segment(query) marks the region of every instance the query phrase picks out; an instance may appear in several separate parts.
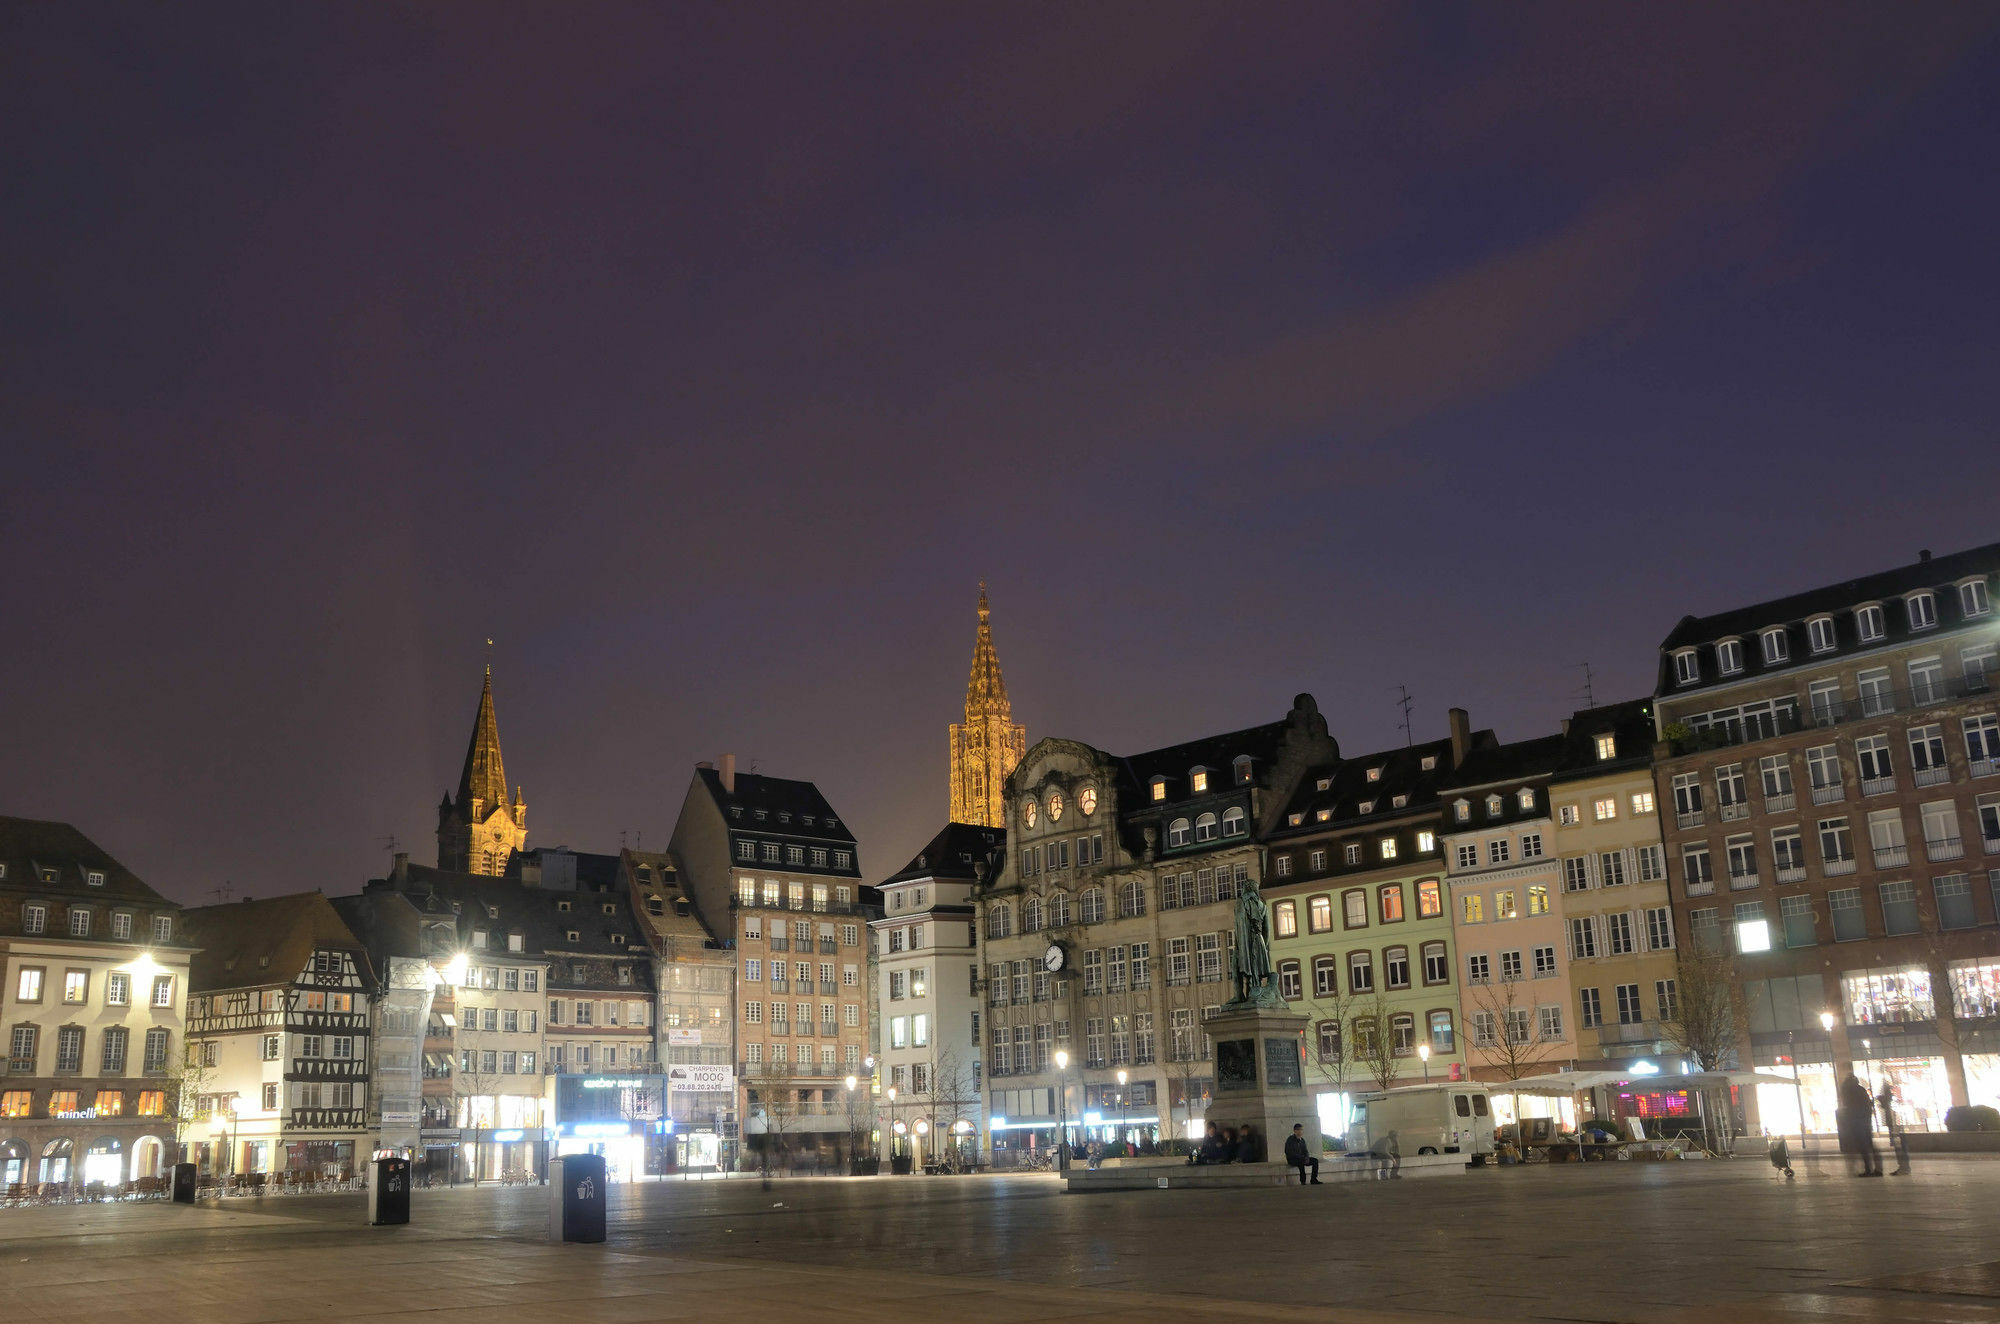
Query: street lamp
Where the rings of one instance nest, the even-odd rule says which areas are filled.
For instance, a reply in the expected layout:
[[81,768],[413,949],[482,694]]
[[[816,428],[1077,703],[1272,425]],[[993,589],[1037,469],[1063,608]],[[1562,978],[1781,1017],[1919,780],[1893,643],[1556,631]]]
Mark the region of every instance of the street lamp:
[[1430,1046],[1425,1043],[1419,1045],[1417,1049],[1418,1055],[1422,1064],[1424,1080],[1428,1084],[1428,1061],[1431,1054]]
[[859,1175],[860,1156],[855,1152],[858,1133],[856,1122],[856,1092],[859,1081],[856,1075],[850,1073],[845,1079],[849,1128],[848,1138],[849,1142],[851,1175]]
[[1119,1142],[1125,1143],[1125,1139],[1127,1108],[1127,1096],[1125,1087],[1127,1083],[1128,1075],[1127,1070],[1120,1068],[1115,1075],[1120,1087],[1119,1094],[1121,1117]]
[[1058,1172],[1066,1172],[1068,1163],[1066,1112],[1066,1083],[1064,1075],[1069,1058],[1067,1050],[1058,1049],[1053,1056],[1057,1070],[1059,1113],[1058,1148],[1057,1152]]
[[227,1121],[220,1109],[220,1100],[218,1100],[211,1114],[211,1128],[213,1139],[214,1158],[212,1163],[218,1182],[222,1176],[222,1161],[226,1155],[226,1143]]

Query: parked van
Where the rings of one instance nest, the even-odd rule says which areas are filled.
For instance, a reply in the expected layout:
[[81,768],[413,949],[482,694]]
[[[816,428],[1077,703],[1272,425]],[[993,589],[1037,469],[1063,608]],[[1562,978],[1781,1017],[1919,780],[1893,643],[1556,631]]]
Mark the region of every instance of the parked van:
[[1398,1131],[1398,1148],[1401,1155],[1459,1153],[1480,1161],[1495,1152],[1495,1130],[1489,1090],[1482,1086],[1461,1081],[1403,1087],[1361,1096],[1356,1127],[1350,1134],[1349,1148],[1369,1148],[1393,1130]]

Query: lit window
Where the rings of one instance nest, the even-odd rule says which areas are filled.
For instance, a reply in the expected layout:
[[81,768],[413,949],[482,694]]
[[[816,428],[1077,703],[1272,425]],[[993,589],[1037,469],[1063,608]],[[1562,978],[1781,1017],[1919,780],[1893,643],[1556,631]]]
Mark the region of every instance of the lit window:
[[1385,860],[1397,858],[1397,843],[1395,837],[1382,837],[1379,842],[1381,858]]
[[1197,769],[1191,774],[1192,790],[1197,793],[1207,792],[1208,787],[1208,775],[1205,770]]
[[1613,759],[1616,755],[1616,742],[1614,734],[1601,734],[1595,738],[1596,757],[1601,761]]
[[1633,794],[1631,798],[1632,811],[1635,816],[1641,816],[1651,814],[1655,811],[1655,801],[1653,792],[1648,791]]
[[1417,832],[1416,846],[1419,853],[1428,853],[1436,850],[1436,837],[1433,831],[1426,829]]
[[1594,814],[1595,820],[1600,822],[1615,819],[1616,815],[1616,797],[1611,797],[1597,799],[1594,803]]
[[1154,778],[1151,785],[1151,797],[1154,802],[1163,802],[1166,798],[1166,784],[1164,778]]

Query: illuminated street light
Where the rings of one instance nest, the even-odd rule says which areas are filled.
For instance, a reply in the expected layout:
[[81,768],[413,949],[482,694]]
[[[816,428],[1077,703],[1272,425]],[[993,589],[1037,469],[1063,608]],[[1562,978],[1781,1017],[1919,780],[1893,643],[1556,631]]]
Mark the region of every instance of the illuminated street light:
[[1428,1043],[1419,1044],[1417,1051],[1423,1067],[1424,1080],[1428,1084],[1428,1062],[1431,1055],[1431,1050]]
[[1059,1113],[1058,1148],[1057,1155],[1059,1172],[1066,1172],[1069,1158],[1066,1118],[1066,1083],[1064,1076],[1069,1058],[1067,1050],[1057,1049],[1054,1055],[1054,1061],[1057,1069]]

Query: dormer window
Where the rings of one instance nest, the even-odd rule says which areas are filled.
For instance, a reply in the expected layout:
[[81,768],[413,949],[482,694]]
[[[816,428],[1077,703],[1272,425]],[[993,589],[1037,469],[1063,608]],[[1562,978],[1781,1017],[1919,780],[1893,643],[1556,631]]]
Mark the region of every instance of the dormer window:
[[1420,762],[1421,771],[1435,771],[1437,760],[1435,755],[1424,755]]
[[1910,626],[1913,631],[1927,630],[1935,627],[1937,623],[1937,616],[1935,596],[1928,590],[1909,595],[1906,599],[1906,604]]
[[489,905],[486,908],[489,919],[497,919],[499,916],[499,911],[497,906]]
[[559,900],[557,904],[557,908],[559,912],[568,912],[571,908],[571,903],[567,900]]
[[[571,943],[575,943],[579,941],[579,931],[573,930],[566,930],[566,940]],[[580,975],[573,975],[573,977],[580,978]]]
[[1810,650],[1816,655],[1833,651],[1836,645],[1835,625],[1831,617],[1822,616],[1811,619],[1807,624]]
[[1885,620],[1883,610],[1879,604],[1870,604],[1857,608],[1855,612],[1858,636],[1862,642],[1876,642],[1885,638]]
[[1615,734],[1599,734],[1595,739],[1596,758],[1600,761],[1610,760],[1616,757],[1616,745]]
[[1743,668],[1743,654],[1741,641],[1736,639],[1728,639],[1717,642],[1716,653],[1718,670],[1721,675],[1733,675],[1741,672]]
[[101,871],[86,871],[85,878],[87,885],[93,887],[101,887],[105,885],[106,875]]
[[608,915],[615,914],[616,908],[614,903],[603,903],[601,907],[602,913]]
[[740,820],[743,814],[743,810],[741,806],[731,806],[731,816]]
[[41,881],[45,884],[54,885],[58,880],[58,871],[51,867],[40,867],[38,873]]
[[802,825],[809,827],[813,826],[815,822],[815,815],[807,814],[801,816]]
[[1154,802],[1164,802],[1167,795],[1167,787],[1166,778],[1162,776],[1155,776],[1151,781],[1150,799]]
[[1408,798],[1407,794],[1400,794],[1392,797],[1392,808],[1399,809],[1404,808],[1408,802]]
[[1534,810],[1535,805],[1535,798],[1534,791],[1530,788],[1523,788],[1517,792],[1517,800],[1520,810],[1525,812]]
[[1321,822],[1330,821],[1333,811],[1329,808],[1322,808],[1316,812],[1316,820]]
[[1958,585],[1961,613],[1965,618],[1977,618],[1986,616],[1990,610],[1990,603],[1986,581],[1982,578],[1967,581]]
[[1700,678],[1698,659],[1694,649],[1684,649],[1674,653],[1674,662],[1677,684],[1687,685],[1696,683]]
[[1486,812],[1489,817],[1499,817],[1503,811],[1504,805],[1503,797],[1496,793],[1489,796],[1486,801]]
[[1468,801],[1464,800],[1454,802],[1453,810],[1455,822],[1469,822],[1471,815],[1471,807]]
[[1377,802],[1371,799],[1360,803],[1358,807],[1358,812],[1362,814],[1366,814],[1374,812]]
[[830,815],[826,817],[826,825],[829,829],[838,827],[839,821],[834,817]]
[[1366,780],[1371,783],[1379,781],[1383,770],[1382,766],[1374,766],[1366,770]]
[[1331,778],[1321,778],[1316,780],[1316,791],[1323,792],[1328,791],[1331,786]]
[[789,812],[781,812],[779,815],[779,822],[789,824],[791,820],[791,816]]
[[1303,820],[1303,813],[1293,813],[1288,815],[1288,825],[1293,826],[1298,826],[1302,824]]
[[1205,793],[1208,788],[1208,774],[1205,768],[1197,767],[1190,772],[1191,788],[1194,793]]
[[1250,783],[1252,774],[1252,760],[1248,755],[1236,757],[1232,764],[1235,782],[1239,785],[1246,785]]
[[755,811],[755,817],[757,821],[766,821],[768,817],[767,811],[760,809]]
[[1787,662],[1789,655],[1788,637],[1783,629],[1766,630],[1760,637],[1763,660],[1767,665]]

